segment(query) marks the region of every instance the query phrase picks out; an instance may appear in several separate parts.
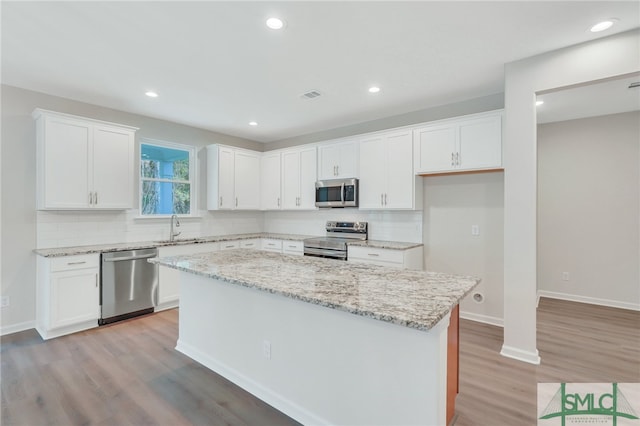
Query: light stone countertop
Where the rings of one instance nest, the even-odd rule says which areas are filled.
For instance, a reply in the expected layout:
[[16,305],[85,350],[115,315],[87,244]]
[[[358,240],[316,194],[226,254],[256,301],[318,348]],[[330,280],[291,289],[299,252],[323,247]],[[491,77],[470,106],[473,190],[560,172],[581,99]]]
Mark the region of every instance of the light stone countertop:
[[[185,239],[178,239],[172,242],[167,240],[121,243],[89,245],[55,248],[34,249],[33,252],[44,257],[57,257],[127,250],[146,248],[193,244],[242,240],[258,238],[267,238],[291,241],[301,241],[307,238],[318,237],[308,235],[273,233],[250,233],[248,234],[234,234]],[[358,241],[348,242],[349,245],[401,250],[422,246],[420,243],[410,243],[386,241],[366,240],[368,241]]]
[[374,240],[366,240],[362,241],[355,241],[347,243],[350,246],[361,246],[366,247],[386,249],[399,250],[406,250],[417,247],[421,247],[424,245],[421,243],[399,242],[390,241]]
[[251,233],[247,234],[235,234],[185,239],[177,239],[172,242],[167,240],[106,244],[54,248],[38,249],[33,250],[35,254],[45,257],[56,257],[77,255],[95,253],[110,252],[124,250],[181,245],[242,240],[258,238],[268,238],[292,241],[300,241],[313,236],[292,234],[266,233]]
[[424,331],[429,330],[443,318],[480,282],[480,278],[431,272],[405,270],[365,264],[356,264],[337,260],[303,256],[296,256],[246,249],[237,249],[227,251],[190,255],[148,259],[153,263],[202,276],[256,289],[310,303]]

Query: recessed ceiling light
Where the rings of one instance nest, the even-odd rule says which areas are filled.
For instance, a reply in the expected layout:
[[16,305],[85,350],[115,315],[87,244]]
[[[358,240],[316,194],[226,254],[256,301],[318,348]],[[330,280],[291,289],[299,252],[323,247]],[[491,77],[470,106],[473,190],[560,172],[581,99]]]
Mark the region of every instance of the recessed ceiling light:
[[367,90],[371,93],[376,93],[380,92],[380,88],[375,86],[371,87]]
[[600,32],[608,29],[613,26],[615,19],[610,19],[603,21],[596,24],[591,27],[590,30],[592,32]]
[[284,26],[284,21],[278,18],[273,17],[268,19],[267,18],[266,24],[268,28],[276,30],[282,29]]
[[156,92],[152,91],[147,91],[145,94],[146,96],[154,98],[158,97],[158,94]]
[[539,106],[545,103],[544,102],[543,100],[537,100],[535,104],[537,106]]
[[259,124],[255,121],[252,121],[248,123],[250,126],[256,126]]

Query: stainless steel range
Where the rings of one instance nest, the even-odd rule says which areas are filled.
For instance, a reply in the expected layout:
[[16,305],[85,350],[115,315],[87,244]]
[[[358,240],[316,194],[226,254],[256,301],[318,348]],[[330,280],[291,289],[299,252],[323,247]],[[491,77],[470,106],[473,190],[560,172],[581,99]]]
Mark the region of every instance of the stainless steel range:
[[368,236],[368,226],[367,222],[342,222],[328,221],[326,224],[326,237],[319,237],[309,238],[304,240],[304,255],[347,260],[347,243],[354,240],[367,240]]

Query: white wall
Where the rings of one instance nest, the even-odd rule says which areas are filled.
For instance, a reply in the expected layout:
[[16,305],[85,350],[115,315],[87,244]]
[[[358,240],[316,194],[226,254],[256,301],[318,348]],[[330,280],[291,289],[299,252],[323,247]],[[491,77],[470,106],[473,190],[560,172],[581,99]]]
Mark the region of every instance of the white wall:
[[[47,248],[99,244],[165,240],[169,239],[170,227],[169,219],[137,219],[138,210],[121,211],[52,212],[48,211],[38,211],[36,215],[37,227],[37,248]],[[209,212],[205,210],[200,212],[202,217],[197,219],[179,218],[180,227],[175,230],[180,233],[179,239],[207,236],[261,232],[263,225],[262,212]]]
[[[424,223],[425,269],[442,272],[473,275],[480,277],[482,281],[474,291],[461,302],[461,317],[499,325],[503,325],[503,218],[504,176],[502,172],[487,173],[424,177]],[[473,236],[471,231],[472,225],[479,225],[479,236]],[[480,303],[473,300],[474,293],[480,293],[484,300]]]
[[505,133],[504,158],[505,172],[504,285],[505,297],[503,355],[532,363],[540,363],[536,343],[536,300],[537,280],[536,276],[537,212],[537,160],[535,99],[538,92],[640,71],[640,31],[634,30],[609,37],[551,52],[505,65]]
[[[640,222],[639,198],[640,112],[627,113],[538,125],[538,289],[541,294],[620,307],[640,309],[639,242]],[[562,272],[569,272],[569,281],[562,280]]]
[[264,213],[264,232],[285,233],[290,233],[308,235],[324,236],[326,221],[334,220],[357,221],[367,221],[369,228],[369,239],[376,240],[409,242],[422,243],[422,211],[360,211],[356,209],[322,209],[318,211],[310,211],[302,212],[288,211],[278,212],[270,211]]
[[[80,215],[67,213],[55,213],[37,214],[35,209],[36,191],[35,173],[35,124],[31,114],[36,107],[139,127],[136,138],[145,137],[182,143],[196,146],[200,148],[213,143],[220,143],[252,149],[261,150],[263,144],[165,121],[100,107],[44,94],[3,85],[1,94],[2,126],[1,188],[2,222],[1,295],[10,297],[11,305],[1,310],[0,321],[2,334],[32,327],[35,319],[35,255],[31,252],[38,244],[36,226],[39,221],[47,234],[40,239],[43,244],[50,245],[57,241],[67,243],[111,242],[115,235],[121,236],[130,241],[134,238],[144,240],[167,238],[168,223],[132,221],[131,213],[103,213],[85,212]],[[205,213],[206,217],[199,225],[197,221],[187,221],[185,229],[187,235],[200,226],[212,232],[230,233],[259,228],[261,224],[261,217],[247,218],[243,216],[237,220],[227,215]],[[98,219],[107,219],[110,225],[100,225]],[[201,166],[199,173],[201,180],[207,169]],[[200,188],[201,202],[207,202],[204,198],[205,190]],[[205,165],[200,154],[199,165]]]

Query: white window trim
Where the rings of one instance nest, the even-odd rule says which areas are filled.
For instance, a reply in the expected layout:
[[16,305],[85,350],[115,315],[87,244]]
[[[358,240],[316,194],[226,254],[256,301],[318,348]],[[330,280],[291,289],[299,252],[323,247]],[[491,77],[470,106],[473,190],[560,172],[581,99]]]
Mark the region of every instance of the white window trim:
[[[169,214],[157,214],[159,215],[142,214],[142,205],[143,179],[141,171],[142,151],[142,145],[150,145],[165,148],[177,149],[189,152],[189,174],[190,178],[188,183],[190,184],[190,215],[178,214],[177,216],[181,218],[199,218],[198,211],[197,194],[198,192],[196,186],[198,169],[197,164],[196,147],[191,145],[181,144],[162,140],[147,138],[141,138],[139,142],[137,160],[138,179],[139,183],[138,194],[138,215],[135,219],[159,219],[173,216]],[[177,180],[172,182],[184,183],[186,181],[179,181]]]

